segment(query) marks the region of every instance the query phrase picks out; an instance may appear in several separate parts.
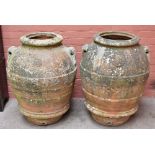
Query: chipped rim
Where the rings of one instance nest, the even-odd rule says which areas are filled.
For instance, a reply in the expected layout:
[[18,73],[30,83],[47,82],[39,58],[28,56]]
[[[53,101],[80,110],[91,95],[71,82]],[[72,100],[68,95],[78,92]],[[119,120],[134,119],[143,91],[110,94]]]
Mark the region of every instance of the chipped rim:
[[[58,44],[62,42],[63,38],[61,35],[51,32],[35,32],[33,33],[27,34],[21,37],[20,39],[21,43],[25,45],[38,46],[50,46]],[[39,37],[48,37],[44,39],[39,39]]]
[[[139,43],[140,38],[133,34],[125,32],[119,31],[107,31],[105,32],[101,32],[96,35],[95,34],[94,40],[97,44],[98,43],[102,45],[115,46],[121,47],[119,46],[130,46],[135,45]],[[103,37],[107,36],[111,36],[110,35],[123,37],[130,38],[128,39],[123,39],[125,40],[121,39],[123,40],[119,39],[108,39]]]

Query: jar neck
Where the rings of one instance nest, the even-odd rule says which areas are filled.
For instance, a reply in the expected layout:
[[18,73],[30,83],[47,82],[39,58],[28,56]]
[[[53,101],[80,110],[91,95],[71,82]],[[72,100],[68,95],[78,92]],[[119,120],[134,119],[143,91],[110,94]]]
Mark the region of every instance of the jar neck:
[[20,38],[21,42],[23,45],[34,46],[42,47],[43,46],[56,46],[62,44],[61,41],[62,43],[63,37],[61,35],[51,32],[35,32],[37,33],[33,33],[26,35],[25,35]]
[[102,32],[97,34],[94,38],[94,42],[95,42],[101,45],[106,46],[113,46],[118,47],[131,46],[139,44],[139,40],[141,40],[136,36],[132,34],[124,32],[114,31],[109,31],[105,32]]

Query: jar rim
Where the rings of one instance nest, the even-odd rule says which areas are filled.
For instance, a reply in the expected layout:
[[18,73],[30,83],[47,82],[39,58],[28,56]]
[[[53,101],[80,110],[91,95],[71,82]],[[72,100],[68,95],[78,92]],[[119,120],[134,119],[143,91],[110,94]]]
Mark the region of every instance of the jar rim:
[[20,38],[21,43],[25,45],[38,46],[50,46],[58,44],[62,42],[63,38],[62,36],[53,32],[33,32],[35,33],[30,33],[25,35]]
[[140,39],[136,35],[129,33],[121,31],[104,31],[106,32],[101,32],[97,34],[94,38],[94,40],[97,44],[98,43],[102,45],[113,46],[119,46],[117,47],[126,46],[130,46],[138,44]]

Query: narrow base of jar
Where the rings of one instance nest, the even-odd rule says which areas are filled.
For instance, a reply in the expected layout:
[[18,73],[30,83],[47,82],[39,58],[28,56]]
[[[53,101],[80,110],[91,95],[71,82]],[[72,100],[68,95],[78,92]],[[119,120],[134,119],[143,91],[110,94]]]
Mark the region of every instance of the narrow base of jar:
[[42,119],[34,118],[25,116],[25,117],[30,123],[41,126],[44,126],[56,123],[57,122],[61,119],[62,116],[52,117],[54,118]]
[[123,124],[128,121],[128,120],[130,117],[131,116],[127,116],[118,118],[112,118],[100,116],[93,113],[91,113],[92,116],[94,120],[98,123],[102,125],[109,126],[118,126]]
[[61,110],[54,113],[37,113],[29,111],[27,111],[27,110],[23,108],[19,105],[19,109],[21,113],[27,120],[33,124],[37,125],[44,126],[48,125],[53,124],[60,120],[63,115],[69,110],[70,106],[70,104],[66,104],[66,106],[62,109]]

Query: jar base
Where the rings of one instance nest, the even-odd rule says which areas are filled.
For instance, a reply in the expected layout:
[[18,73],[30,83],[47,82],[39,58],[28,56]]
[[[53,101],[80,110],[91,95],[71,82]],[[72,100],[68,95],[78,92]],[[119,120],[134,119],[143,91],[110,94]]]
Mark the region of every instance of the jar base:
[[56,123],[57,122],[61,119],[62,116],[55,117],[46,119],[39,119],[30,117],[26,117],[25,115],[25,117],[28,121],[29,122],[36,125],[43,126],[44,126]]
[[129,116],[117,118],[114,118],[104,117],[91,113],[92,116],[95,121],[100,124],[106,126],[118,126],[123,124],[127,121],[129,121],[127,120],[131,117]]

